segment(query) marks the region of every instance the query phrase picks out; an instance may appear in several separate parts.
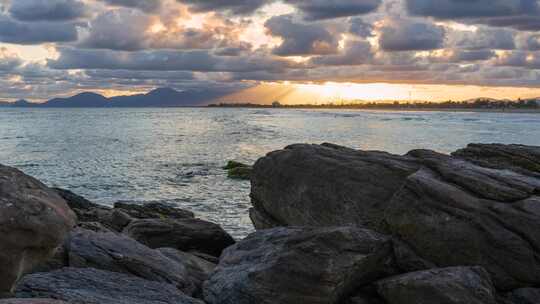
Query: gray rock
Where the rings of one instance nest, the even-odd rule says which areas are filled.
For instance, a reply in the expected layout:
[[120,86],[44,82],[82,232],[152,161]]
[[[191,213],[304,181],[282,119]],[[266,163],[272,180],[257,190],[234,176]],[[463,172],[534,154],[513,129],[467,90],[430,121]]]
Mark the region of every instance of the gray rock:
[[56,192],[48,188],[40,182],[16,169],[0,165],[0,295],[12,293],[15,283],[21,275],[28,272],[33,268],[45,261],[54,253],[56,247],[60,245],[69,231],[75,225],[75,216],[66,203]]
[[[191,278],[186,265],[181,259],[171,259],[159,251],[147,247],[132,239],[122,235],[111,233],[98,233],[86,230],[78,229],[72,232],[68,246],[69,262],[69,266],[73,267],[102,269],[108,271],[124,273],[140,277],[147,280],[172,284],[187,294],[192,295],[201,285],[199,273],[195,273],[196,277],[192,279]],[[198,288],[194,283],[198,283]]]
[[454,267],[452,268],[434,269],[423,271],[409,273],[385,279],[377,283],[379,293],[385,300],[389,304],[487,304],[496,304],[496,295],[488,274],[485,270],[479,267]]
[[256,227],[270,228],[268,223],[281,226],[339,226],[354,224],[380,230],[386,204],[405,181],[408,176],[418,170],[420,166],[417,160],[411,157],[397,156],[382,152],[364,152],[328,144],[320,146],[299,144],[287,147],[283,150],[270,153],[256,162],[252,176],[252,185],[251,196],[254,209],[251,216]]
[[193,254],[181,251],[171,248],[159,248],[157,250],[170,259],[184,266],[187,272],[187,275],[194,283],[198,288],[202,287],[202,284],[208,279],[215,268],[216,264],[212,263]]
[[38,273],[25,276],[17,288],[17,296],[23,298],[52,298],[62,300],[70,303],[85,304],[102,304],[106,303],[123,304],[203,304],[203,302],[187,296],[177,289],[174,285],[146,280],[130,275],[89,268],[63,268],[63,269],[47,273]]
[[514,171],[532,175],[540,177],[540,147],[517,145],[487,144],[470,144],[465,148],[452,153],[453,156],[468,160],[482,166],[498,169],[510,169]]
[[76,194],[70,190],[59,188],[51,188],[56,192],[66,201],[71,209],[76,210],[89,210],[102,207],[94,203],[81,196]]
[[396,272],[393,264],[391,240],[387,237],[370,230],[351,227],[341,227],[337,228],[278,228],[258,231],[235,245],[225,250],[215,271],[204,286],[204,299],[209,304],[246,304],[250,303],[297,304],[340,303],[350,297],[358,287]]
[[540,289],[536,288],[520,288],[522,289],[518,289],[511,292],[507,295],[507,303],[512,304],[538,304],[540,301]]
[[[256,227],[308,225],[317,226],[363,225],[379,232],[394,234],[410,248],[407,252],[396,246],[397,263],[406,271],[429,268],[435,265],[442,267],[469,265],[483,267],[490,273],[497,288],[503,290],[540,285],[540,212],[540,180],[529,168],[526,174],[513,162],[498,161],[498,168],[473,163],[461,157],[454,157],[426,150],[415,150],[402,157],[381,152],[358,151],[327,144],[322,146],[312,145],[294,145],[270,154],[255,163],[252,181],[252,218]],[[519,146],[520,158],[530,154],[529,159],[536,159],[536,147]],[[515,147],[511,146],[506,149],[514,151]]]
[[224,249],[234,244],[235,240],[218,225],[198,219],[191,219],[146,219],[134,220],[124,229],[124,233],[151,248],[159,248],[163,247],[174,248],[183,251],[196,251],[215,256],[219,256]]
[[130,216],[134,218],[140,219],[161,218],[159,219],[168,218],[178,219],[189,218],[194,218],[193,212],[181,209],[159,202],[139,202],[125,201],[121,201],[114,204],[114,208],[121,210]]

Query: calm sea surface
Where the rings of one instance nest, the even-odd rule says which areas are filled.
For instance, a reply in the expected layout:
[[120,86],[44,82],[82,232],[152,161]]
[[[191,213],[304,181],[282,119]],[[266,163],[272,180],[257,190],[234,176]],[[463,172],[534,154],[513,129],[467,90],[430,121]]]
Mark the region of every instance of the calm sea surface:
[[160,200],[195,211],[198,216],[221,224],[236,237],[241,237],[253,230],[246,212],[249,207],[249,182],[229,180],[221,167],[230,159],[251,163],[268,152],[293,143],[315,143],[330,142],[361,149],[384,150],[401,154],[416,148],[428,148],[443,152],[451,152],[471,142],[495,142],[540,145],[540,114],[528,114],[421,112],[400,112],[255,109],[21,109],[0,109],[0,163],[14,166],[52,186],[64,187],[101,204],[110,205],[119,200],[149,201]]

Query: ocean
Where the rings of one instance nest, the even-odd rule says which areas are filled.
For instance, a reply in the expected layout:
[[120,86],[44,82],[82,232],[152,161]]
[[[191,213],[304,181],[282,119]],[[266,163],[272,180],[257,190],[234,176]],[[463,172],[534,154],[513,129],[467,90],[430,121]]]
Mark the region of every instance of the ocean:
[[250,185],[248,181],[230,180],[221,168],[229,159],[252,163],[267,153],[294,143],[318,143],[329,142],[360,149],[381,150],[402,154],[412,149],[423,148],[449,153],[470,143],[512,143],[540,145],[540,114],[495,113],[320,110],[199,108],[79,109],[46,109],[0,108],[0,163],[16,167],[52,186],[69,189],[97,203],[111,205],[117,201],[161,201],[194,211],[198,217],[219,223],[236,238],[241,238],[253,230],[248,214]]

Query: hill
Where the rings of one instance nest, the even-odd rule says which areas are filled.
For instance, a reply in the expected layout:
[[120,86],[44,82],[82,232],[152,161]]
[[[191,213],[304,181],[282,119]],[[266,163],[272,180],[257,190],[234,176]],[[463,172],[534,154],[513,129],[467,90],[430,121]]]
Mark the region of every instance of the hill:
[[71,97],[63,98],[55,98],[43,103],[31,103],[25,100],[20,100],[13,103],[0,103],[0,106],[19,107],[61,108],[67,107],[72,108],[80,108],[84,107],[93,108],[116,107],[170,107],[201,106],[206,105],[215,99],[230,93],[230,90],[222,89],[189,90],[183,91],[179,91],[169,88],[158,88],[145,94],[132,95],[128,96],[119,96],[108,98],[99,94],[91,92],[84,92]]

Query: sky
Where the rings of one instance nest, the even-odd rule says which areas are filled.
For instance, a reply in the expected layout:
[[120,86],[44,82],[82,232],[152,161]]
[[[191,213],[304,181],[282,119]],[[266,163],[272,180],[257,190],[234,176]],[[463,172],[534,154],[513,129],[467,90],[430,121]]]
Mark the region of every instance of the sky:
[[111,96],[143,93],[158,87],[169,87],[179,90],[220,90],[228,93],[221,101],[311,103],[360,99],[367,100],[462,100],[476,97],[515,98],[540,97],[540,1],[534,0],[215,0],[0,0],[0,101],[11,101],[22,98],[37,101],[89,91]]

